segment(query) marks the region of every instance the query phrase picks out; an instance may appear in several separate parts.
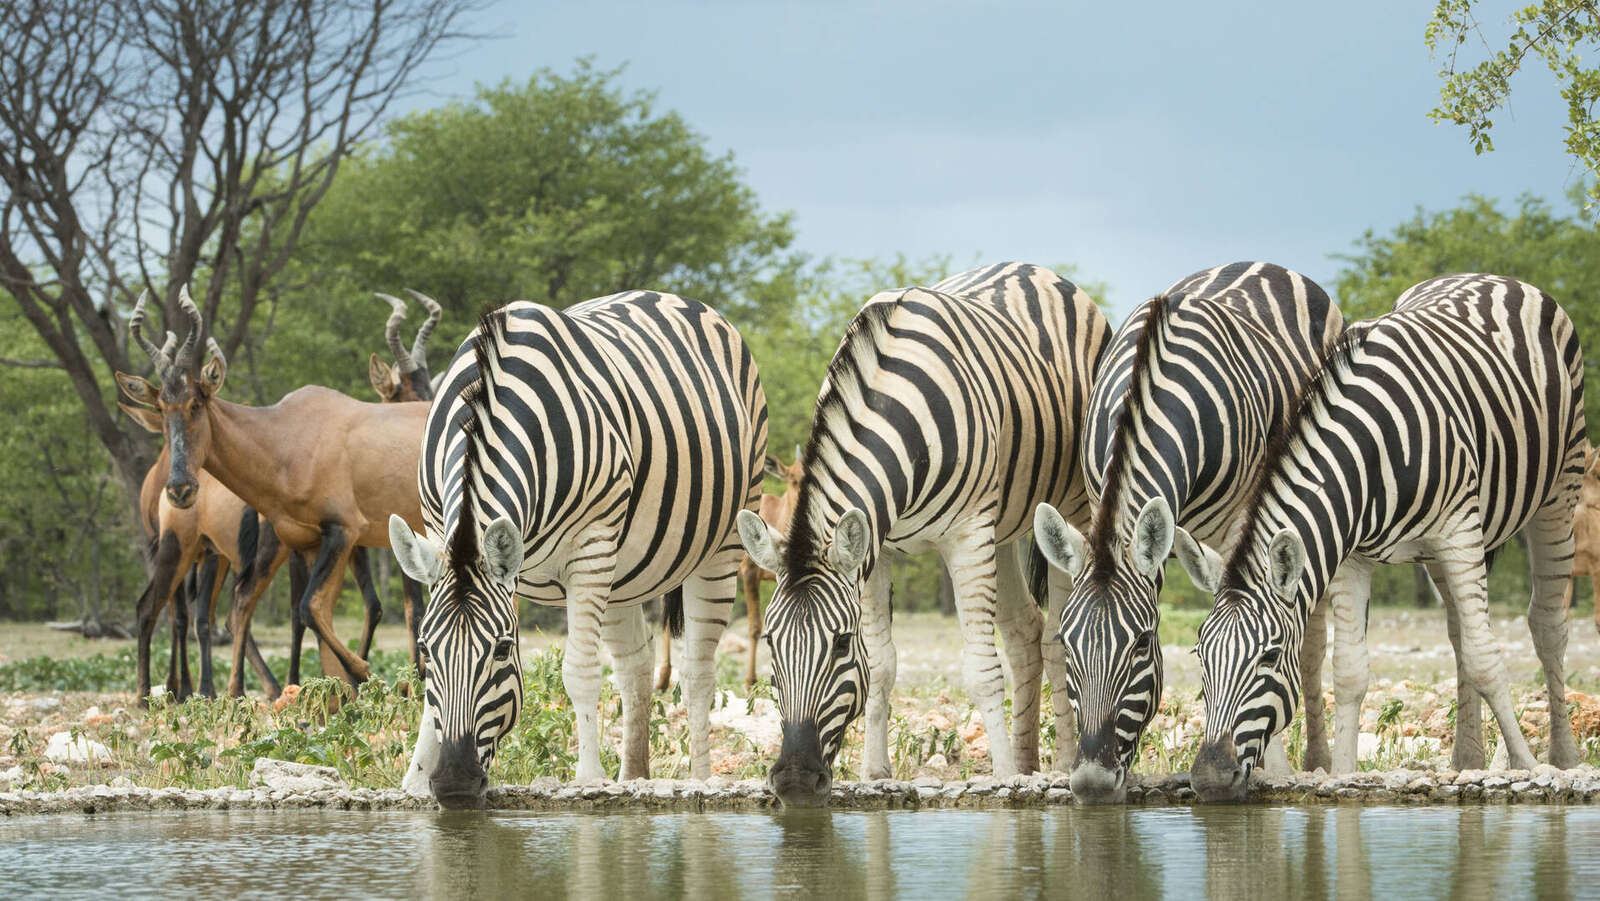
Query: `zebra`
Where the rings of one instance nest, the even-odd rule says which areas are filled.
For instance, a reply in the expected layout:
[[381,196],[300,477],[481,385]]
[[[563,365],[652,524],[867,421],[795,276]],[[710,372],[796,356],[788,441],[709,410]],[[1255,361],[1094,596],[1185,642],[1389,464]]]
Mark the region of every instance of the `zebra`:
[[1285,663],[1298,653],[1311,601],[1325,593],[1335,619],[1335,773],[1354,770],[1360,702],[1368,681],[1364,625],[1372,568],[1379,563],[1423,563],[1445,603],[1461,672],[1490,706],[1501,727],[1512,767],[1530,769],[1535,765],[1512,708],[1504,666],[1487,613],[1487,558],[1520,531],[1527,543],[1533,584],[1528,620],[1549,691],[1552,764],[1568,768],[1578,760],[1564,695],[1564,654],[1567,637],[1564,595],[1573,556],[1572,514],[1582,475],[1585,435],[1582,352],[1571,321],[1559,305],[1532,286],[1499,275],[1459,274],[1430,279],[1406,291],[1388,315],[1346,327],[1321,373],[1309,383],[1293,419],[1269,447],[1241,532],[1219,576],[1215,607],[1200,629],[1198,645],[1207,722],[1204,740],[1192,770],[1193,787],[1206,799],[1240,798],[1265,742],[1291,718],[1299,673]]
[[[889,622],[889,567],[874,567],[881,549],[938,550],[953,577],[964,644],[962,674],[991,738],[993,768],[999,777],[1037,769],[1043,618],[1026,587],[1012,543],[1028,530],[1033,506],[1047,500],[1083,521],[1089,507],[1075,437],[1110,326],[1087,293],[1049,269],[1005,262],[961,273],[928,288],[916,287],[876,294],[854,318],[827,370],[814,415],[800,491],[786,537],[771,530],[754,513],[738,515],[740,538],[756,563],[778,575],[765,632],[784,732],[780,755],[769,771],[769,787],[786,805],[824,805],[831,789],[831,769],[847,725],[866,710],[865,777],[889,777],[888,701],[897,669]],[[1012,745],[1006,744],[1005,681],[994,642],[997,628],[1005,644],[1013,680]]]
[[[1236,262],[1191,274],[1134,310],[1113,340],[1091,394],[1084,446],[1090,491],[1098,511],[1088,540],[1046,503],[1035,511],[1035,537],[1042,553],[1074,582],[1057,627],[1066,650],[1068,692],[1077,710],[1079,741],[1071,785],[1074,799],[1086,801],[1120,800],[1142,735],[1158,708],[1164,679],[1157,629],[1165,559],[1174,550],[1193,567],[1214,569],[1216,564],[1199,553],[1200,542],[1225,543],[1239,516],[1271,431],[1286,419],[1301,387],[1318,369],[1344,324],[1339,309],[1319,286],[1301,274],[1268,262]],[[1306,646],[1307,663],[1317,670],[1323,653],[1320,607]],[[1308,677],[1307,705],[1320,710],[1320,675]],[[1307,739],[1308,748],[1325,747],[1319,727]],[[1308,715],[1307,724],[1320,727],[1322,717]]]
[[519,301],[484,315],[444,375],[426,427],[419,477],[426,538],[391,518],[391,538],[404,571],[432,589],[419,632],[425,664],[425,709],[404,787],[414,795],[435,797],[446,807],[480,803],[497,742],[515,725],[522,698],[516,598],[567,607],[569,628],[561,676],[576,713],[579,782],[603,779],[597,721],[603,640],[615,663],[625,720],[620,780],[647,777],[652,649],[640,602],[671,592],[686,614],[684,677],[693,777],[710,777],[708,714],[714,686],[713,651],[730,617],[741,550],[733,536],[735,513],[757,505],[767,433],[767,406],[752,356],[733,325],[704,304],[670,294],[636,291],[597,298],[562,311]]

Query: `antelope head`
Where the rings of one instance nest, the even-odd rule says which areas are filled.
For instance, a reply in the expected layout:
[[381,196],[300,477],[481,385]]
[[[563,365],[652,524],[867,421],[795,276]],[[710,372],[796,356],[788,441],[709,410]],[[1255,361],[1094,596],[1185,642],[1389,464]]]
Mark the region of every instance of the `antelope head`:
[[416,334],[411,350],[407,352],[400,335],[400,328],[408,311],[405,301],[395,296],[381,293],[375,295],[391,304],[392,312],[386,323],[385,339],[396,361],[392,364],[386,363],[374,352],[369,359],[369,380],[383,402],[430,401],[434,396],[425,354],[428,337],[440,319],[441,307],[433,299],[413,290],[406,291],[428,310],[428,317]]
[[141,295],[129,320],[130,334],[153,360],[155,381],[121,372],[114,373],[118,385],[135,406],[121,405],[136,421],[148,428],[158,424],[167,440],[171,466],[165,491],[171,504],[185,510],[194,504],[198,487],[196,471],[203,466],[212,440],[207,405],[222,387],[226,371],[226,359],[214,339],[207,339],[208,353],[202,365],[196,365],[195,351],[203,326],[202,316],[184,285],[179,292],[180,307],[191,322],[189,333],[173,355],[176,336],[169,331],[164,347],[158,349],[143,336],[146,294]]

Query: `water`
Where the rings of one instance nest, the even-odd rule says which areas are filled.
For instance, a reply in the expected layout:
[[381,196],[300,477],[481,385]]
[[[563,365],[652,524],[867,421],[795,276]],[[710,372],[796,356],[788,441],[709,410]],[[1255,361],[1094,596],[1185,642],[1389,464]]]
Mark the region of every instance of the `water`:
[[801,898],[818,901],[856,898],[1072,897],[1090,899],[1194,898],[1600,898],[1600,807],[1275,808],[1246,806],[985,811],[626,814],[267,812],[108,815],[16,819],[0,823],[0,893],[8,897],[500,897],[519,896],[632,901],[649,898]]

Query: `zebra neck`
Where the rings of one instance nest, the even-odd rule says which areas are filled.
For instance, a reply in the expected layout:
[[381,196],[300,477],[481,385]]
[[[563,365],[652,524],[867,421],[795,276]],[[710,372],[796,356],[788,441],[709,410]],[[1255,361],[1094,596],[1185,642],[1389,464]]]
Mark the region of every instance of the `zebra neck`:
[[853,508],[865,512],[869,525],[868,553],[859,571],[869,573],[900,513],[889,491],[874,483],[846,488],[831,481],[808,476],[799,493],[789,535],[788,550],[791,568],[797,569],[811,562],[828,560],[838,525],[845,512]]
[[[1298,465],[1290,464],[1268,474],[1237,553],[1244,556],[1244,570],[1251,584],[1270,584],[1272,565],[1270,548],[1274,537],[1284,530],[1292,531],[1301,538],[1305,549],[1305,566],[1293,598],[1287,602],[1303,617],[1307,617],[1354,546],[1358,512],[1350,507],[1348,494],[1318,478],[1318,474]],[[1266,595],[1278,597],[1273,591]]]

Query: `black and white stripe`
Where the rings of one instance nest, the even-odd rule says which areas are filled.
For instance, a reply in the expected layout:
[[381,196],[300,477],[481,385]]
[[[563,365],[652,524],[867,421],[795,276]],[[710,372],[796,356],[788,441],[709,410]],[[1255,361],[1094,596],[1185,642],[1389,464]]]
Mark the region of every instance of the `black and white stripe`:
[[[1110,329],[1088,294],[1054,273],[1028,264],[993,265],[951,277],[935,286],[880,293],[854,318],[830,366],[815,413],[797,506],[786,538],[770,532],[758,517],[740,515],[741,538],[757,563],[777,574],[778,583],[766,617],[785,745],[769,777],[775,792],[789,804],[824,800],[845,727],[866,709],[866,777],[888,777],[888,697],[895,678],[895,655],[890,633],[887,567],[873,567],[882,549],[939,550],[953,578],[964,643],[963,676],[990,734],[995,773],[1005,775],[1037,768],[1042,616],[1023,583],[1012,543],[1030,528],[1034,505],[1048,501],[1083,519],[1089,509],[1076,440],[1093,372]],[[995,642],[997,629],[1004,638],[1013,676],[1012,745],[1005,742],[1004,680]]]
[[1516,719],[1487,611],[1487,555],[1520,532],[1526,536],[1534,587],[1528,620],[1550,692],[1552,763],[1566,768],[1577,760],[1564,700],[1565,611],[1563,597],[1572,562],[1572,512],[1581,480],[1585,434],[1582,354],[1572,323],[1556,303],[1531,286],[1499,276],[1470,274],[1435,278],[1406,291],[1390,314],[1346,328],[1322,373],[1310,383],[1290,427],[1273,443],[1240,537],[1223,570],[1216,607],[1199,632],[1208,733],[1193,772],[1194,787],[1207,797],[1238,797],[1268,738],[1290,720],[1299,688],[1298,655],[1311,603],[1325,592],[1335,619],[1335,772],[1354,769],[1356,727],[1366,683],[1365,617],[1372,567],[1379,563],[1424,563],[1447,602],[1462,675],[1491,703],[1516,769],[1534,765]]
[[766,403],[751,356],[735,329],[716,312],[697,302],[667,294],[633,292],[592,300],[563,311],[520,301],[486,315],[447,371],[429,417],[419,475],[426,539],[392,523],[397,553],[408,570],[420,570],[433,594],[419,631],[427,657],[427,709],[406,787],[470,796],[492,754],[495,744],[514,725],[521,702],[521,661],[516,649],[517,598],[566,607],[569,619],[562,680],[577,714],[578,780],[601,779],[597,710],[602,674],[600,646],[604,640],[616,664],[624,711],[623,779],[647,776],[651,646],[639,603],[681,587],[687,620],[685,675],[693,776],[709,777],[708,711],[714,686],[712,653],[730,616],[740,549],[732,535],[735,513],[753,506],[759,495],[767,425]]
[[1048,560],[1075,580],[1058,624],[1066,653],[1066,683],[1077,713],[1079,744],[1073,786],[1075,798],[1106,801],[1120,796],[1142,734],[1159,706],[1163,673],[1157,602],[1169,550],[1202,570],[1208,566],[1195,541],[1227,546],[1273,430],[1282,426],[1306,381],[1320,368],[1344,321],[1324,290],[1300,274],[1266,262],[1238,262],[1194,273],[1135,309],[1114,338],[1091,395],[1084,443],[1090,489],[1098,510],[1087,540],[1048,505],[1037,510],[1035,535]]

